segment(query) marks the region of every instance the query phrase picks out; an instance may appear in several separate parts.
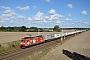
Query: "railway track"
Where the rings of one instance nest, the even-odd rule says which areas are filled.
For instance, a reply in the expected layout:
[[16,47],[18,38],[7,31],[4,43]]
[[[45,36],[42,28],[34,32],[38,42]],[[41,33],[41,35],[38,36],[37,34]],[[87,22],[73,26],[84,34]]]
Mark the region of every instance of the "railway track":
[[[22,57],[20,56],[24,55],[28,54],[26,55],[30,54],[28,55],[32,54],[35,52],[39,52],[41,49],[41,51],[44,50],[49,47],[53,45],[53,44],[57,44],[59,42],[55,42],[53,39],[53,41],[49,41],[42,44],[39,44],[35,46],[33,46],[29,48],[23,49],[19,49],[7,52],[1,53],[0,56],[0,60],[14,60],[15,57],[15,60],[16,60],[16,56],[17,57]],[[61,40],[56,40],[59,41]],[[20,58],[17,58],[18,59]],[[32,53],[32,52],[33,52],[33,53]]]

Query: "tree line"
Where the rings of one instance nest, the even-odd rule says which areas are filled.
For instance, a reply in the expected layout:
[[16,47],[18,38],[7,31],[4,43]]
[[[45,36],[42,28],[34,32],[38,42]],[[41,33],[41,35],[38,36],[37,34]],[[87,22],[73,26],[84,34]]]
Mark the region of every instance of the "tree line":
[[13,27],[8,26],[10,27],[3,27],[5,26],[1,27],[0,28],[0,32],[50,32],[48,31],[52,32],[50,31],[54,32],[52,31],[58,32],[62,31],[61,30],[59,26],[60,25],[55,25],[54,28],[43,28],[31,27],[29,28],[25,26],[15,27],[17,26]]

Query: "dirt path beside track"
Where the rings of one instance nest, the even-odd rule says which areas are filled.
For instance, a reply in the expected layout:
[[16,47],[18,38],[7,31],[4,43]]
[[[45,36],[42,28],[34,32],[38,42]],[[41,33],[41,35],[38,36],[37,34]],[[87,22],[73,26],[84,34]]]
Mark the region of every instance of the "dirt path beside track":
[[55,49],[54,49],[51,51],[43,58],[40,60],[72,60],[61,52],[63,51],[61,50],[65,49],[71,52],[77,52],[78,54],[82,54],[82,55],[90,57],[90,31],[86,31],[88,32],[85,32],[74,37],[67,41],[63,44]]

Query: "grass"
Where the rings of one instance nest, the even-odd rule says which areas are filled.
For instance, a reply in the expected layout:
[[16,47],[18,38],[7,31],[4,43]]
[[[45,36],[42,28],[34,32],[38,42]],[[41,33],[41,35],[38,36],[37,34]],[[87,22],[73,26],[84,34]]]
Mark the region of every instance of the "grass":
[[31,58],[33,59],[30,60],[38,60],[45,56],[50,50],[51,49],[46,49],[48,50],[41,52],[43,53],[38,54]]
[[20,41],[18,41],[20,40],[11,42],[1,43],[0,45],[0,53],[12,50],[20,48]]
[[38,53],[31,56],[25,57],[27,58],[23,58],[20,60],[39,60],[47,54],[50,50],[50,49],[45,50],[47,51],[43,51]]
[[47,53],[51,51],[51,50],[56,48],[57,47],[61,45],[70,39],[69,37],[68,39],[62,40],[64,41],[57,43],[59,44],[55,44],[52,46],[43,51],[42,51],[39,53],[35,54],[31,56],[25,57],[27,58],[23,58],[20,60],[38,60],[42,59],[46,54],[47,56]]

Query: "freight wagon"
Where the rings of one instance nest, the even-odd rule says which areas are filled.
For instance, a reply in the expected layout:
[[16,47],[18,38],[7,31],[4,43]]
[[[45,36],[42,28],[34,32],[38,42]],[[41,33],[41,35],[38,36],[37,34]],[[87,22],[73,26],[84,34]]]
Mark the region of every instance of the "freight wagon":
[[61,34],[48,34],[44,36],[44,39],[47,40],[53,39],[57,38],[61,36]]

